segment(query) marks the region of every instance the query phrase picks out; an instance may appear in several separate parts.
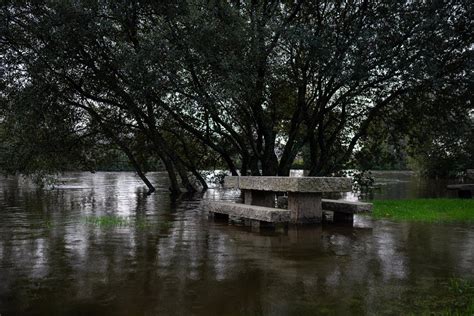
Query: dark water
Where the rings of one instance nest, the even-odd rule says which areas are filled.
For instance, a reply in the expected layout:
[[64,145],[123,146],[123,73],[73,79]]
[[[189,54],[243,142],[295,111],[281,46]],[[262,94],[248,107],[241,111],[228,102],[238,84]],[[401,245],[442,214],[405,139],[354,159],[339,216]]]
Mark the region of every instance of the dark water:
[[[373,221],[368,217],[356,216],[354,227],[329,226],[301,229],[291,229],[285,233],[266,231],[258,233],[224,223],[210,221],[199,207],[199,198],[171,203],[166,192],[166,182],[162,174],[153,174],[152,178],[162,191],[147,198],[143,186],[133,173],[67,174],[57,189],[40,192],[26,181],[18,178],[1,178],[0,185],[0,311],[1,316],[16,314],[153,315],[362,315],[398,315],[420,311],[429,303],[447,296],[447,284],[451,278],[474,279],[474,226],[454,224],[428,224],[381,221]],[[429,193],[410,176],[393,175],[384,178],[386,183],[375,197],[409,197],[413,194],[423,196]],[[236,199],[236,191],[212,189],[203,198]],[[93,220],[108,215],[127,220],[121,225],[102,225]],[[440,188],[434,196],[445,194]]]
[[459,182],[459,180],[454,179],[432,178],[424,178],[416,177],[413,172],[391,171],[373,171],[372,174],[375,180],[375,189],[369,197],[371,199],[399,199],[422,198],[453,198],[457,197],[457,191],[448,191],[445,187],[449,184]]

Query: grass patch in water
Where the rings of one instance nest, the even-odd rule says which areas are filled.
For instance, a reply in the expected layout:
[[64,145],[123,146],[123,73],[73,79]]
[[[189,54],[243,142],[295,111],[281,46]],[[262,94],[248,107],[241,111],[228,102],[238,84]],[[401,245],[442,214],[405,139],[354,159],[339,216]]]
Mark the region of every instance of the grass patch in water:
[[131,226],[131,220],[127,217],[121,216],[108,215],[104,216],[90,216],[84,217],[84,223],[89,224],[100,227],[126,227]]
[[52,222],[50,220],[46,220],[48,221],[43,222],[41,226],[44,228],[49,229],[50,229],[54,226]]
[[412,199],[408,200],[374,200],[373,217],[378,218],[388,218],[396,220],[418,221],[435,222],[474,222],[474,199]]
[[432,297],[428,297],[417,302],[419,308],[418,312],[409,314],[410,315],[432,315],[455,316],[459,316],[463,315],[470,316],[474,315],[474,282],[460,278],[452,278],[443,286],[445,289],[445,294],[442,296]]
[[161,223],[160,226],[161,229],[168,229],[173,227],[173,222],[171,221],[165,221]]

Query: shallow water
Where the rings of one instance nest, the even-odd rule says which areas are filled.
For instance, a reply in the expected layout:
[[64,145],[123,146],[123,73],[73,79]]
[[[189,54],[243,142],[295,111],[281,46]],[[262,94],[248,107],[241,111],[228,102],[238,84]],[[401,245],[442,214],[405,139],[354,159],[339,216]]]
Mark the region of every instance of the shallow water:
[[[453,276],[474,280],[474,225],[430,224],[383,221],[373,221],[370,217],[356,216],[354,227],[327,225],[310,228],[290,229],[286,232],[253,232],[246,228],[208,220],[207,216],[199,207],[199,196],[172,204],[166,191],[166,180],[163,174],[155,173],[150,176],[159,188],[158,193],[146,198],[146,189],[133,173],[69,173],[54,190],[38,191],[27,181],[20,178],[2,178],[0,182],[0,314],[83,314],[150,315],[312,315],[317,314],[340,315],[390,315],[421,311],[429,303],[447,295],[447,283]],[[411,187],[410,195],[417,190],[410,175],[407,182],[400,181],[398,176],[387,177],[376,198],[402,197],[406,187]],[[233,190],[210,189],[203,198],[236,200],[239,193]],[[123,225],[103,225],[88,220],[107,215],[128,219]],[[420,188],[418,196],[431,196]],[[441,189],[434,196],[444,196]]]

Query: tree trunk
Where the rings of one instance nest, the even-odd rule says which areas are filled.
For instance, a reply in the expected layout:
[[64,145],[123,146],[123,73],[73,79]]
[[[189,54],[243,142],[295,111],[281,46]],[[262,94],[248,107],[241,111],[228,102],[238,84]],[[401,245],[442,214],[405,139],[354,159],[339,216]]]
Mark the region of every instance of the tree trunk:
[[207,182],[206,181],[198,171],[194,168],[192,168],[191,171],[192,173],[199,182],[200,183],[202,187],[202,191],[206,191],[208,188]]
[[292,163],[293,163],[293,160],[289,161],[289,160],[285,162],[287,163],[282,164],[280,161],[280,164],[278,174],[278,176],[289,176]]
[[277,175],[278,169],[278,160],[273,150],[271,152],[266,155],[265,156],[263,161],[262,162],[262,175],[267,176],[273,176]]
[[229,155],[226,153],[220,152],[221,156],[227,164],[230,172],[231,172],[232,176],[238,176],[237,168],[236,167]]
[[175,168],[178,172],[179,175],[181,179],[181,182],[184,187],[188,193],[193,193],[197,191],[191,183],[188,176],[187,172],[180,161],[176,159],[173,162],[175,166]]
[[241,176],[247,176],[248,170],[248,155],[246,154],[242,154],[242,163],[240,173]]
[[132,164],[136,171],[138,175],[148,188],[148,190],[147,195],[151,195],[152,193],[156,191],[156,190],[149,180],[148,180],[138,163],[130,152],[130,156],[128,151],[129,150],[125,151],[124,151],[128,157],[131,164]]
[[[86,110],[91,116],[95,120],[104,128],[104,132],[106,136],[110,137],[115,144],[119,146],[122,151],[126,154],[130,162],[133,166],[141,179],[145,184],[148,188],[147,196],[149,195],[156,191],[156,190],[149,180],[147,178],[141,168],[139,164],[136,160],[131,150],[104,122],[101,116],[93,109],[79,104],[75,102],[72,102],[73,104],[77,105],[81,108]],[[66,100],[70,102],[72,101]]]
[[252,155],[250,158],[250,165],[251,175],[254,176],[259,176],[261,175],[260,171],[258,167],[258,161],[257,157],[256,157]]
[[176,174],[172,162],[168,159],[170,158],[163,156],[165,155],[159,155],[167,171],[170,182],[170,186],[169,189],[172,194],[172,195],[176,196],[181,194],[181,189],[178,183]]

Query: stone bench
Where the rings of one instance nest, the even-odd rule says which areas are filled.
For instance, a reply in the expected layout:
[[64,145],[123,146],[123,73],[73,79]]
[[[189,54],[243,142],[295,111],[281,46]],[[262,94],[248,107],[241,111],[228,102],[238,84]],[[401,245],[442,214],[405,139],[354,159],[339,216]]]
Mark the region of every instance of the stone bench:
[[[374,204],[365,202],[353,201],[337,200],[329,199],[321,199],[323,213],[328,217],[328,212],[332,212],[332,217],[335,222],[339,222],[343,221],[345,222],[353,220],[353,215],[359,213],[371,212]],[[279,196],[277,205],[281,208],[286,207],[288,200],[286,196]]]
[[472,198],[474,190],[474,184],[454,184],[452,185],[448,185],[447,188],[449,190],[456,190],[458,193],[458,197],[461,198]]
[[268,224],[283,223],[288,223],[290,220],[290,211],[286,209],[272,208],[252,205],[235,203],[212,201],[202,201],[200,205],[212,215],[216,214],[235,217],[243,219],[251,220],[251,227],[267,226]]
[[466,171],[466,175],[467,179],[469,179],[474,180],[474,169],[467,169]]
[[366,212],[371,212],[373,205],[370,203],[361,202],[357,201],[333,200],[329,199],[322,199],[322,206],[323,210],[337,212],[353,214],[357,213]]
[[371,212],[373,205],[369,203],[354,201],[356,202],[350,201],[338,200],[322,199],[322,208],[325,213],[329,211],[333,213],[333,222],[346,222],[353,221],[354,214],[366,212]]

